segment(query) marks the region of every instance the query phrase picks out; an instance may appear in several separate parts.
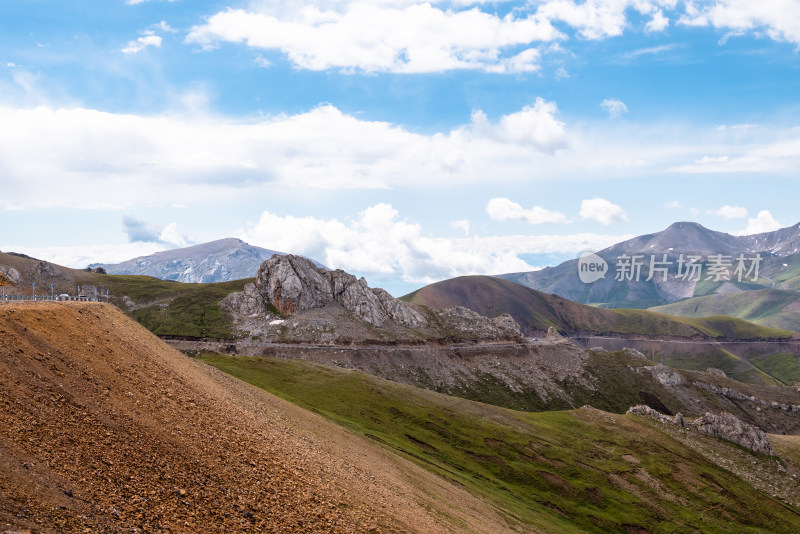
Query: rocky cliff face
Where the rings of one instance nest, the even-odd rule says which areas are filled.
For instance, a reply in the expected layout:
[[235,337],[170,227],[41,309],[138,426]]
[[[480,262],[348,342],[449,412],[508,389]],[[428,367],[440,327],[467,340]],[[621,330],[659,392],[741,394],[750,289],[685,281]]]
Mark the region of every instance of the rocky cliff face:
[[341,270],[324,270],[308,259],[292,255],[275,255],[260,266],[254,284],[248,284],[242,292],[229,294],[219,305],[231,313],[243,336],[255,336],[265,342],[344,344],[356,343],[415,344],[425,341],[450,342],[518,341],[523,337],[518,324],[507,314],[490,319],[465,308],[457,307],[440,310],[417,306],[395,299],[383,289],[369,287],[366,281]]
[[341,270],[328,271],[318,267],[308,259],[292,255],[284,256],[275,255],[261,265],[257,274],[255,286],[266,302],[272,305],[282,314],[291,315],[299,311],[323,307],[329,303],[336,302],[362,320],[379,327],[390,321],[409,328],[419,326],[425,323],[424,317],[409,305],[393,298],[385,290],[369,288],[364,278],[357,279],[352,275]]
[[627,413],[635,414],[653,418],[663,423],[672,424],[682,428],[686,427],[707,435],[730,441],[755,452],[768,455],[775,455],[766,433],[759,428],[744,422],[730,413],[724,412],[718,414],[707,412],[687,423],[679,412],[675,417],[667,416],[647,406],[637,405],[629,409]]

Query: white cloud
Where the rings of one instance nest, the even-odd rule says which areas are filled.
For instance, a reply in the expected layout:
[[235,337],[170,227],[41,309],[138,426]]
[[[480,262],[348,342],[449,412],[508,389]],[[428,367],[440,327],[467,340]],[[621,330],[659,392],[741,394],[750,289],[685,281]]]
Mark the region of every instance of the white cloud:
[[[502,181],[530,180],[532,168],[540,167],[568,142],[564,124],[555,119],[556,105],[539,99],[535,104],[491,122],[480,112],[475,113],[471,122],[447,132],[428,134],[414,133],[391,123],[361,120],[327,104],[296,115],[282,115],[253,120],[226,120],[204,113],[202,104],[187,104],[187,116],[143,116],[115,114],[86,109],[12,109],[0,107],[0,162],[3,167],[4,201],[21,206],[60,206],[83,207],[103,205],[126,208],[157,196],[167,203],[184,203],[241,197],[245,189],[257,190],[266,184],[323,189],[368,188],[374,189],[483,182],[490,176]],[[107,191],[102,200],[91,191]]]
[[626,12],[632,6],[639,12],[648,13],[652,8],[652,3],[647,1],[625,0],[588,0],[582,3],[578,3],[571,0],[552,0],[544,3],[539,7],[537,14],[548,20],[555,20],[563,22],[576,29],[582,38],[595,40],[622,35],[624,29],[628,24]]
[[648,32],[660,32],[664,30],[668,27],[670,22],[668,18],[664,16],[663,11],[659,10],[653,15],[651,20],[646,24],[645,29]]
[[[537,70],[538,52],[529,45],[536,42],[549,42],[561,37],[548,20],[538,17],[519,18],[512,14],[502,17],[476,9],[441,9],[430,4],[413,2],[385,3],[354,1],[320,8],[308,5],[295,8],[282,6],[261,12],[229,9],[209,17],[205,24],[194,27],[186,38],[188,42],[212,48],[217,42],[238,42],[254,48],[280,50],[299,68],[314,70],[338,69],[372,72],[420,73],[462,69],[473,69],[508,72]],[[515,54],[515,48],[527,46],[528,50]]]
[[749,218],[747,226],[743,231],[733,234],[736,235],[749,235],[770,232],[783,228],[783,225],[776,220],[769,210],[761,210],[755,218]]
[[682,207],[681,203],[677,200],[672,200],[674,201],[665,202],[664,207],[672,209],[682,209]]
[[530,209],[525,209],[520,205],[506,198],[494,198],[489,200],[486,207],[486,211],[490,218],[495,221],[518,221],[527,222],[531,224],[537,224],[552,223],[561,224],[569,222],[567,217],[564,214],[546,209],[538,206],[534,206]]
[[693,3],[687,5],[686,14],[680,18],[679,23],[690,26],[712,26],[719,29],[729,30],[729,35],[738,35],[748,33],[758,33],[763,32],[773,40],[790,42],[796,44],[800,44],[800,3],[792,0],[763,0],[758,2],[750,0],[717,0],[712,3],[704,3],[698,6]]
[[615,222],[623,222],[627,221],[627,217],[626,213],[620,206],[616,205],[605,199],[601,198],[595,198],[593,199],[586,199],[582,201],[580,211],[581,218],[598,222],[603,225],[607,226]]
[[531,72],[539,69],[540,45],[570,38],[556,27],[573,30],[581,39],[599,40],[622,35],[630,26],[629,12],[651,17],[642,29],[648,32],[664,31],[670,23],[663,10],[676,10],[676,0],[541,0],[528,3],[501,17],[477,6],[494,2],[480,0],[432,1],[406,0],[331,0],[315,4],[263,1],[251,3],[249,10],[228,8],[211,16],[204,23],[193,27],[186,41],[211,49],[221,42],[242,43],[249,47],[282,51],[296,67],[313,70],[340,69],[348,71],[419,73],[461,69],[475,69],[493,72]]
[[462,230],[465,236],[470,234],[470,221],[466,219],[462,220],[455,220],[450,222],[450,226],[454,228]]
[[134,243],[140,242],[145,243],[154,243],[176,247],[184,247],[190,245],[189,241],[178,233],[176,223],[171,223],[163,227],[141,220],[129,215],[125,215],[122,220],[123,230],[128,237],[129,242]]
[[[566,125],[558,120],[556,103],[539,100],[521,110],[493,120],[478,110],[467,123],[447,131],[427,133],[412,132],[396,124],[362,119],[325,104],[300,114],[225,120],[206,111],[202,93],[189,98],[183,115],[146,116],[117,114],[81,108],[0,109],[0,164],[3,180],[3,204],[19,208],[60,207],[123,209],[129,212],[158,198],[164,205],[221,203],[264,194],[275,187],[318,189],[395,189],[443,187],[469,187],[479,184],[524,184],[528,188],[541,179],[575,180],[650,176],[660,180],[666,170],[686,173],[764,170],[776,178],[793,177],[800,163],[800,130],[760,126],[753,136],[743,130],[732,139],[730,132],[665,124],[644,128],[631,122]],[[702,156],[717,151],[721,145],[731,151],[732,157]]]
[[614,119],[618,118],[623,114],[628,112],[628,109],[624,102],[616,99],[606,99],[601,102],[601,107],[605,108],[608,113],[610,118]]
[[627,52],[622,56],[624,60],[630,62],[638,59],[644,56],[658,55],[675,49],[679,47],[679,45],[675,43],[670,43],[670,44],[641,48]]
[[187,37],[188,42],[212,49],[222,42],[240,43],[253,48],[280,51],[298,68],[314,70],[339,69],[346,71],[417,73],[469,69],[503,73],[538,71],[541,53],[548,43],[567,40],[574,36],[584,39],[599,40],[620,36],[627,31],[662,32],[675,20],[685,26],[712,27],[728,31],[721,44],[730,36],[748,33],[766,35],[775,40],[800,43],[800,4],[792,0],[719,0],[714,2],[665,0],[539,0],[528,2],[502,17],[481,6],[495,3],[481,0],[379,0],[329,0],[321,2],[279,2],[263,0],[250,2],[248,9],[228,9],[212,15],[202,24],[193,27]]
[[558,121],[555,117],[558,111],[556,104],[537,97],[534,106],[526,106],[520,111],[503,116],[497,125],[490,124],[485,114],[481,111],[477,111],[472,114],[472,130],[482,136],[504,142],[525,146],[529,146],[545,152],[553,152],[568,145],[563,122]]
[[728,220],[747,217],[748,212],[746,208],[736,206],[724,205],[718,209],[710,212],[714,214],[722,217],[726,220]]
[[127,45],[120,50],[126,54],[135,54],[150,46],[158,48],[162,43],[162,37],[151,33],[140,37],[134,41],[130,41]]
[[728,155],[720,156],[704,156],[688,164],[677,166],[669,170],[682,173],[699,174],[737,173],[746,172],[763,172],[774,169],[773,165],[776,161],[769,161],[750,156],[732,157]]
[[177,223],[170,223],[161,231],[158,237],[158,241],[166,244],[172,247],[179,248],[188,246],[192,243],[185,237],[180,235],[177,229]]
[[355,220],[344,222],[337,219],[285,216],[264,212],[257,223],[239,233],[239,237],[254,245],[301,254],[315,259],[332,268],[339,268],[362,274],[397,275],[407,282],[428,283],[451,277],[472,274],[494,274],[531,270],[532,266],[519,258],[519,254],[574,253],[590,249],[598,250],[630,237],[625,235],[616,236],[595,234],[551,235],[531,236],[527,235],[451,238],[427,236],[417,222],[399,219],[397,211],[387,204],[378,204],[363,210]]

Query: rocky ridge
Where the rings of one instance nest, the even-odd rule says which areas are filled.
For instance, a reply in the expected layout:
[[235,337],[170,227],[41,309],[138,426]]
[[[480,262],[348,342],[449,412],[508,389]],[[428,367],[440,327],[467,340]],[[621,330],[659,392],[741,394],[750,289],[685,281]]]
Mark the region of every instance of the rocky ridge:
[[689,428],[701,433],[729,441],[755,452],[768,455],[775,455],[768,437],[763,430],[742,421],[732,414],[725,412],[718,414],[706,412],[688,423],[680,412],[673,417],[667,416],[648,406],[638,405],[630,408],[627,413],[650,417],[664,423],[670,424],[683,428]]
[[268,304],[272,304],[281,314],[290,315],[303,310],[322,307],[331,302],[337,302],[362,320],[379,327],[391,320],[403,326],[412,328],[425,323],[423,316],[407,304],[397,300],[380,288],[371,289],[363,277],[359,279],[343,270],[326,270],[318,267],[306,258],[292,255],[284,256],[275,255],[261,265],[256,276],[255,286]]
[[523,334],[513,318],[506,314],[490,319],[468,309],[458,306],[442,310],[409,304],[394,298],[382,288],[370,288],[364,278],[358,278],[342,270],[325,270],[304,257],[290,255],[274,255],[260,266],[254,283],[247,284],[243,291],[230,294],[220,304],[221,308],[231,313],[243,335],[258,336],[270,341],[339,343],[344,342],[418,342],[428,340],[469,341],[521,340]]

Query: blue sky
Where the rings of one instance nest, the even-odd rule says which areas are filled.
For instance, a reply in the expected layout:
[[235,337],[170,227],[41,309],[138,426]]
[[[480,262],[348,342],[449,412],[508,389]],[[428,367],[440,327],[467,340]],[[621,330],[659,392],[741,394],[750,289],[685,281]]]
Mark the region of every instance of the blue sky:
[[715,230],[741,234],[768,231],[799,222],[797,173],[800,168],[800,1],[546,0],[524,2],[379,0],[375,1],[147,1],[62,2],[31,0],[0,2],[0,220],[5,231],[0,246],[75,267],[122,260],[164,249],[236,235],[258,246],[309,255],[330,266],[347,269],[396,294],[451,276],[528,270],[556,263],[635,235],[659,231],[677,220],[693,220]]

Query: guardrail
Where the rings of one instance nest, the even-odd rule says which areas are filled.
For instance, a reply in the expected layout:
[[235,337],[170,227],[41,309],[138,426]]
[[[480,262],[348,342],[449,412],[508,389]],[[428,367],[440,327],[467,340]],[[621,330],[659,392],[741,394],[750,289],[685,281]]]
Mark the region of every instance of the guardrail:
[[97,302],[100,300],[96,298],[91,298],[84,296],[72,296],[66,297],[58,296],[36,295],[7,295],[0,297],[0,303],[5,302],[13,302],[28,301],[32,302],[45,301],[76,301]]

